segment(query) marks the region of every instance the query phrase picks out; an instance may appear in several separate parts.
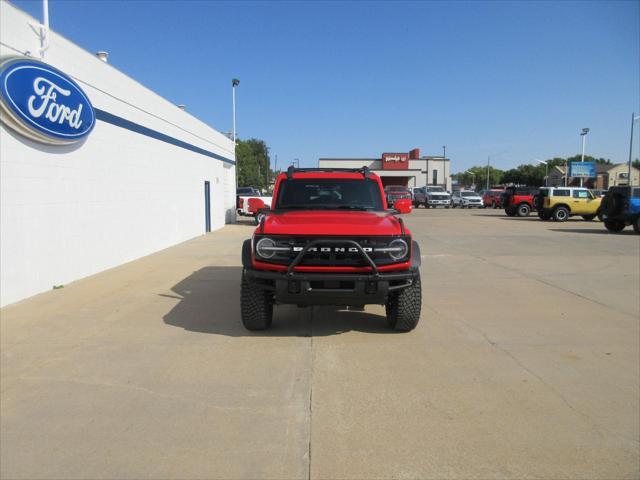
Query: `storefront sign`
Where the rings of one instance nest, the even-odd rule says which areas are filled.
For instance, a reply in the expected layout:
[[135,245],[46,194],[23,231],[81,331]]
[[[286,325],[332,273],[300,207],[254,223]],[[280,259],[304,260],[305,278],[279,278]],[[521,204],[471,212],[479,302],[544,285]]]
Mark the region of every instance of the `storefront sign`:
[[596,178],[596,166],[595,162],[589,162],[570,162],[569,167],[569,177],[576,178]]
[[0,105],[2,109],[2,122],[19,133],[33,140],[49,144],[68,144],[76,142],[87,136],[95,125],[95,112],[88,98],[78,84],[65,74],[45,63],[25,57],[11,57],[0,62]]
[[409,159],[409,153],[382,153],[382,169],[404,170],[408,169]]

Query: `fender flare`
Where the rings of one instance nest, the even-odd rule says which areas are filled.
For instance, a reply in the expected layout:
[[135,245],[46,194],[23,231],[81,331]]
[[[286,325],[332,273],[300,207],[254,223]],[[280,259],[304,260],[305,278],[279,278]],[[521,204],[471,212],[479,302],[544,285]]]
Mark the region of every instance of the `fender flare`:
[[414,240],[412,244],[411,269],[414,270],[418,269],[421,265],[421,253],[420,248],[418,243]]
[[245,269],[248,269],[252,267],[252,254],[251,239],[248,239],[243,242],[242,251],[242,264]]

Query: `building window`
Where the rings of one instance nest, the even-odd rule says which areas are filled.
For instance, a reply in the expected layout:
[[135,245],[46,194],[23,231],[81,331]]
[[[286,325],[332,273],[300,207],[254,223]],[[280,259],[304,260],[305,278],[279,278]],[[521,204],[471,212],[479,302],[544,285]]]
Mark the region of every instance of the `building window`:
[[434,169],[432,172],[432,183],[433,185],[437,185],[438,173],[438,171]]

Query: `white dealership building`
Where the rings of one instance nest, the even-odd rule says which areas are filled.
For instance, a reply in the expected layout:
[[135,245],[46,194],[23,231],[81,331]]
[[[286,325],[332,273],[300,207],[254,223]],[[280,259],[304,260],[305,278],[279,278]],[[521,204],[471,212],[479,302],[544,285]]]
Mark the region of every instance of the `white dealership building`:
[[1,109],[0,142],[0,305],[5,305],[149,254],[221,227],[233,216],[235,200],[235,152],[230,139],[110,65],[103,53],[100,57],[84,50],[55,32],[33,28],[39,21],[5,1],[0,0]]

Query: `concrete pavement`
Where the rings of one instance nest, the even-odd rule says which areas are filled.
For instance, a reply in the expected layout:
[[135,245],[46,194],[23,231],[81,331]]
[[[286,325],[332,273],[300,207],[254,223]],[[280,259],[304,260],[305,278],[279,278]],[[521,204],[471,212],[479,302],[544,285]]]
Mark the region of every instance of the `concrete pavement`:
[[277,307],[272,329],[264,333],[246,332],[239,322],[240,241],[251,234],[251,225],[236,225],[8,307],[1,310],[0,478],[354,478],[638,478],[640,474],[640,329],[640,238],[629,229],[622,235],[608,234],[600,222],[573,220],[562,224],[507,217],[499,211],[418,210],[404,218],[423,248],[423,314],[417,330],[401,335],[386,330],[383,307],[368,306],[365,312],[346,312],[330,307]]

